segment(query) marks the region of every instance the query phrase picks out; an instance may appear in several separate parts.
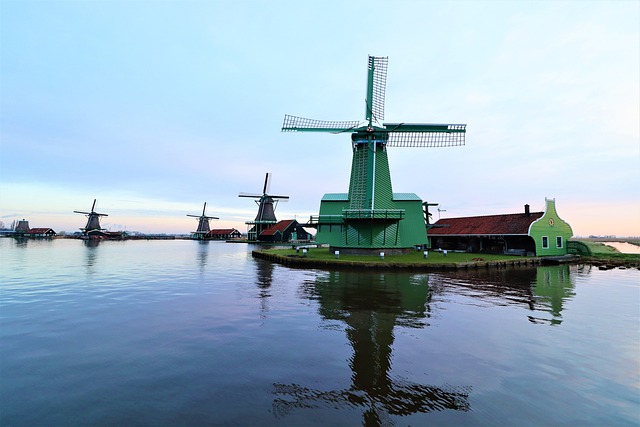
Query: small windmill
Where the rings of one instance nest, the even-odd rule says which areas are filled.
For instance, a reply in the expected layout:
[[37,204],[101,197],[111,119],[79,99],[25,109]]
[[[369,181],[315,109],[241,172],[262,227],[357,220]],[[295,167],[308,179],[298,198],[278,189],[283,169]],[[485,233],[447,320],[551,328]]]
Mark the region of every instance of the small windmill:
[[268,194],[270,186],[271,174],[266,172],[262,194],[239,193],[239,197],[254,198],[256,203],[258,206],[258,212],[254,221],[245,222],[249,226],[248,235],[248,240],[257,241],[261,232],[278,222],[275,215],[275,209],[279,201],[285,201],[289,199],[289,196],[281,196]]
[[208,216],[205,215],[206,206],[206,202],[204,202],[203,210],[201,215],[195,215],[187,214],[187,216],[192,217],[198,218],[198,225],[197,229],[193,234],[193,238],[198,240],[202,240],[206,238],[207,233],[210,231],[210,227],[209,223],[210,219],[219,219],[218,217]]
[[[369,56],[368,63],[365,122],[351,121],[323,121],[285,115],[282,132],[312,132],[351,133],[353,155],[349,188],[349,192],[327,194],[323,197],[316,225],[318,229],[316,239],[318,243],[328,243],[333,247],[373,249],[392,248],[404,248],[427,243],[422,202],[418,196],[412,193],[393,193],[392,188],[386,147],[447,147],[464,145],[466,128],[465,124],[437,124],[381,123],[384,118],[384,105],[388,57]],[[416,182],[422,177],[421,173],[416,175]]]
[[108,214],[103,214],[95,212],[95,205],[97,199],[94,199],[91,210],[90,212],[74,211],[74,213],[84,214],[88,218],[86,226],[84,228],[80,228],[85,236],[101,236],[105,234],[104,231],[106,229],[101,228],[100,223],[100,216],[108,216]]

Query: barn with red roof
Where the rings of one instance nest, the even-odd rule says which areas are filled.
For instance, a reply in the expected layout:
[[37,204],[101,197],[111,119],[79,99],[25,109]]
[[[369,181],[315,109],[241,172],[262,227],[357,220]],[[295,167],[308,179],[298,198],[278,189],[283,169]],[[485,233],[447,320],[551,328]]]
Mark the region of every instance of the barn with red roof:
[[572,235],[572,230],[568,223],[559,218],[555,208],[555,199],[545,199],[546,205],[544,212],[530,212],[529,205],[525,205],[524,211],[520,213],[452,218],[444,218],[437,221],[428,232],[431,247],[450,250],[460,250],[478,253],[509,253],[527,255],[545,256],[563,255],[567,253],[567,241]]
[[239,239],[241,236],[241,232],[234,228],[228,229],[212,229],[205,235],[205,239],[216,240],[226,240]]
[[296,220],[282,220],[261,232],[258,236],[258,241],[265,242],[279,242],[302,241],[307,241],[311,239],[311,234],[306,231]]

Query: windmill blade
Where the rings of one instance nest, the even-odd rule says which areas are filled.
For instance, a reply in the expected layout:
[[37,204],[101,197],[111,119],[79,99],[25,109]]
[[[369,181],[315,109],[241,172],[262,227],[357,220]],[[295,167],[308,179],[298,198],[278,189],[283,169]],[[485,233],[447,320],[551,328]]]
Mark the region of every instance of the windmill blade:
[[241,193],[243,192],[239,193],[239,197],[257,198],[261,198],[262,196],[262,195],[246,193]]
[[89,215],[92,213],[88,212],[78,211],[74,211],[72,212],[82,214]]
[[368,77],[366,103],[366,118],[370,127],[373,122],[381,122],[384,118],[384,109],[387,71],[388,57],[379,57],[369,56],[368,65]]
[[188,214],[185,216],[199,218],[202,216],[198,215]]
[[289,115],[285,115],[282,130],[284,132],[293,132],[297,131],[314,132],[328,132],[337,133],[354,131],[354,129],[358,127],[359,123],[358,121],[324,121],[293,116]]
[[205,213],[206,207],[206,202],[204,202],[203,210],[202,214],[204,217]]
[[269,192],[271,174],[267,172],[265,176],[265,180],[263,188],[263,194],[267,194],[268,190]]
[[395,123],[385,123],[384,126],[389,134],[387,146],[392,147],[442,147],[461,146],[465,145],[466,124],[417,124]]
[[91,210],[92,213],[94,210],[97,199],[94,199],[93,204]]
[[283,201],[287,201],[289,198],[289,196],[285,196],[269,195],[270,198],[274,199],[278,199]]

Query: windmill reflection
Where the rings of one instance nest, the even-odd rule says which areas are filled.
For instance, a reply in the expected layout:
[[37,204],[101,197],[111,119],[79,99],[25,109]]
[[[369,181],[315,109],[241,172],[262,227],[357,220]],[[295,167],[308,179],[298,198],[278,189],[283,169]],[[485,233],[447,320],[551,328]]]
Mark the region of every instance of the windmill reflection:
[[82,241],[86,249],[86,263],[87,271],[88,275],[92,276],[95,271],[96,262],[97,258],[98,248],[100,244],[100,239],[87,239]]
[[209,241],[203,240],[197,240],[198,245],[197,260],[200,273],[203,273],[207,264],[209,251]]
[[265,318],[266,314],[269,310],[268,303],[268,299],[271,295],[270,287],[271,287],[273,276],[274,264],[268,261],[260,260],[255,260],[256,270],[256,283],[259,289],[260,313],[261,318]]
[[313,282],[306,282],[301,289],[303,297],[317,301],[320,306],[319,311],[324,319],[343,322],[347,325],[346,332],[354,353],[349,362],[352,371],[351,388],[327,391],[317,390],[295,384],[275,384],[273,408],[277,416],[284,416],[293,409],[312,408],[327,405],[334,407],[355,407],[363,409],[363,424],[368,425],[382,425],[388,415],[400,416],[448,409],[469,411],[468,394],[469,387],[437,386],[419,384],[390,376],[394,327],[421,328],[429,325],[431,293],[427,275],[391,274],[372,274],[364,272],[326,272]]

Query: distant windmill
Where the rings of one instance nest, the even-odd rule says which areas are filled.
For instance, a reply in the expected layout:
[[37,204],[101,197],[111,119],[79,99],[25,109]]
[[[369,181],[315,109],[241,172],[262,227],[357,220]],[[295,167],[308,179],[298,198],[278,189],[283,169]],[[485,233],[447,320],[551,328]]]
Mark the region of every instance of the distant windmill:
[[[426,244],[426,230],[421,198],[412,193],[393,193],[392,188],[386,147],[444,147],[464,145],[466,128],[465,124],[430,124],[380,123],[384,118],[384,105],[388,57],[369,56],[368,63],[365,123],[354,121],[323,121],[285,115],[282,132],[312,132],[351,133],[353,155],[349,188],[349,192],[325,194],[322,200],[316,226],[318,230],[316,237],[317,243],[329,243],[331,247],[354,248],[354,252],[365,252],[385,248],[409,248],[414,245]],[[423,171],[416,171],[416,183],[422,183]]]
[[198,225],[197,230],[193,233],[193,237],[198,240],[205,239],[207,234],[210,230],[210,226],[209,223],[210,219],[219,219],[218,217],[208,216],[205,215],[206,206],[206,202],[204,202],[203,210],[201,215],[195,215],[187,214],[187,216],[192,217],[198,218]]
[[104,235],[104,229],[100,227],[100,222],[99,218],[102,216],[108,216],[108,214],[103,214],[95,212],[95,205],[97,199],[94,199],[91,210],[90,212],[76,211],[73,212],[86,215],[88,219],[85,227],[80,229],[85,236],[100,236]]
[[289,196],[280,196],[268,194],[270,186],[271,175],[270,173],[266,173],[262,194],[239,193],[239,197],[254,198],[259,207],[254,221],[245,222],[250,228],[248,231],[248,240],[256,240],[262,231],[275,224],[277,221],[275,214],[275,209],[279,201],[285,201],[289,199]]

